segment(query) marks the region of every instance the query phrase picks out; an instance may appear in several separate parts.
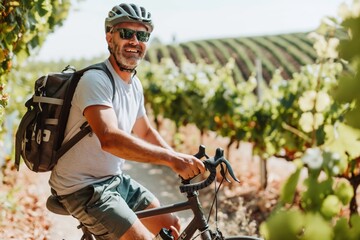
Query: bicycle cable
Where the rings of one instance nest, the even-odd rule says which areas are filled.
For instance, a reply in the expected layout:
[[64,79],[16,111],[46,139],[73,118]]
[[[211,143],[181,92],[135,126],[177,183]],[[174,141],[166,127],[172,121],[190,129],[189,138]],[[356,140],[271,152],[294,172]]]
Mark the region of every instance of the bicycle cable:
[[190,240],[192,240],[196,239],[198,237],[203,233],[207,231],[210,231],[211,234],[211,232],[210,229],[205,229],[207,230],[201,231],[195,236]]
[[[218,198],[217,196],[220,189],[225,179],[225,176],[222,176],[222,178],[220,182],[218,187],[216,187],[217,180],[216,182],[215,180],[214,189],[214,195],[215,195],[212,203],[210,209],[207,221],[208,223],[210,220],[211,214],[215,203],[215,226],[217,231],[218,229]],[[228,169],[226,166],[225,174],[227,173]]]

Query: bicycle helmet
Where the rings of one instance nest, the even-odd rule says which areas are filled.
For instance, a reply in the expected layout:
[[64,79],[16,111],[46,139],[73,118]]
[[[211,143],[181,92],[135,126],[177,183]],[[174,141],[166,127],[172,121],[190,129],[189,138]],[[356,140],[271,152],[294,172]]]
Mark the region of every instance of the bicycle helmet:
[[152,31],[154,27],[152,22],[151,13],[147,11],[144,7],[136,5],[137,4],[130,4],[122,3],[119,5],[115,5],[112,9],[108,14],[108,16],[105,20],[105,32],[109,32],[112,27],[119,23],[124,22],[131,22],[140,23],[144,24],[147,28],[149,32],[153,32]]

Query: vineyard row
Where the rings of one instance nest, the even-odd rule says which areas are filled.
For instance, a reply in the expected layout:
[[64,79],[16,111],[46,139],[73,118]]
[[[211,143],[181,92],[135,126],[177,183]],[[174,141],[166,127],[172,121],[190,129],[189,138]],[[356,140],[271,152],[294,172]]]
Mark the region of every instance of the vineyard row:
[[262,75],[265,80],[269,81],[277,68],[282,70],[282,76],[286,79],[290,79],[293,73],[299,71],[300,67],[304,65],[314,63],[316,58],[316,54],[313,48],[313,41],[307,37],[308,33],[294,33],[287,34],[264,36],[229,38],[191,41],[182,43],[165,44],[155,44],[151,45],[145,59],[152,63],[160,63],[162,58],[171,58],[178,67],[181,61],[185,59],[193,63],[197,63],[204,61],[209,64],[217,64],[221,67],[228,62],[231,57],[235,60],[235,67],[233,71],[233,79],[238,82],[249,79],[250,75],[254,73],[256,68],[256,61],[259,60],[262,65]]

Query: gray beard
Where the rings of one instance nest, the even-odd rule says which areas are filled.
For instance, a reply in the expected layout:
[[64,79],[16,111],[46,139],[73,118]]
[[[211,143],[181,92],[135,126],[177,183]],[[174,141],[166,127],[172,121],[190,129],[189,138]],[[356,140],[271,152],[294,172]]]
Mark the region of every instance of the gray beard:
[[131,72],[131,73],[135,71],[136,72],[135,68],[137,67],[131,69],[131,68],[128,67],[122,64],[117,60],[116,55],[112,53],[116,62],[117,65],[121,71],[130,72]]

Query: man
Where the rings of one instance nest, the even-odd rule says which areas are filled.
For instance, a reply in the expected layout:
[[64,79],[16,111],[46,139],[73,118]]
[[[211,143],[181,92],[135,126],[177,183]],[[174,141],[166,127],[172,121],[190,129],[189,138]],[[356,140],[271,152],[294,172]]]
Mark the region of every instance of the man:
[[205,171],[203,163],[191,155],[184,154],[173,151],[156,130],[150,126],[149,120],[145,112],[143,90],[140,82],[136,75],[135,69],[143,58],[147,48],[146,43],[153,29],[151,15],[145,8],[132,4],[121,4],[113,7],[105,21],[106,36],[110,57],[105,62],[115,81],[115,96],[113,100],[113,87],[105,72],[97,70],[90,70],[85,73],[79,83],[74,95],[66,132],[65,141],[75,134],[84,122],[88,121],[94,133],[87,136],[78,143],[63,156],[53,170],[49,181],[50,185],[66,209],[81,222],[99,239],[150,239],[164,227],[172,229],[176,239],[180,228],[179,219],[170,214],[145,219],[140,221],[135,215],[134,211],[161,206],[159,201],[146,189],[121,171],[124,159],[134,161],[170,167],[176,173],[185,179],[192,177]]

